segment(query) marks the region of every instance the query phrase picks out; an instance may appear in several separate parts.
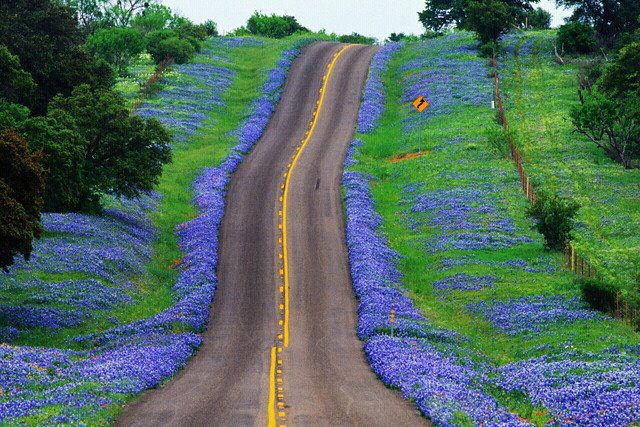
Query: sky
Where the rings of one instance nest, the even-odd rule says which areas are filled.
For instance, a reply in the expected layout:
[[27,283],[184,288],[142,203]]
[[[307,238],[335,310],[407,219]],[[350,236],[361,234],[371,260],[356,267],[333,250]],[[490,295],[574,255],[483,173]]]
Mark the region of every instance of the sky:
[[[302,25],[314,31],[322,29],[340,34],[355,32],[383,40],[392,32],[400,32],[418,34],[424,32],[416,13],[424,8],[425,0],[252,0],[160,0],[175,11],[197,23],[210,19],[216,22],[221,33],[225,33],[245,24],[249,16],[256,10],[266,14],[276,13],[280,15],[285,14],[295,16]],[[570,12],[555,7],[554,0],[541,0],[539,5],[553,14],[552,26],[559,26]]]

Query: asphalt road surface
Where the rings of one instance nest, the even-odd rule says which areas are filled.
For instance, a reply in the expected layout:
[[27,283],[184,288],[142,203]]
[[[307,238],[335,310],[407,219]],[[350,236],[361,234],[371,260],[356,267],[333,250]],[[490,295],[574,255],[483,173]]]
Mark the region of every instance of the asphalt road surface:
[[292,66],[282,98],[261,140],[243,162],[232,178],[221,233],[219,280],[203,345],[184,370],[163,387],[145,393],[125,410],[118,424],[125,426],[266,426],[268,421],[271,357],[274,345],[283,349],[278,353],[282,407],[276,409],[278,424],[297,425],[410,426],[427,424],[411,404],[383,385],[370,370],[356,335],[356,303],[351,287],[345,243],[340,184],[344,154],[353,134],[363,86],[375,46],[351,46],[338,58],[325,87],[325,99],[314,130],[290,177],[287,216],[289,275],[289,345],[285,349],[276,338],[282,317],[281,245],[278,241],[283,177],[299,144],[308,129],[328,65],[342,46],[330,43],[315,43],[305,49]]

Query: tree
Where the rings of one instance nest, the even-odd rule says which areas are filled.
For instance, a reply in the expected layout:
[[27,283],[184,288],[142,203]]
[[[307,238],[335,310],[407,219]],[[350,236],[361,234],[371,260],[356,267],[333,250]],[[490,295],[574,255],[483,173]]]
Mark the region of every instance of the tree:
[[7,272],[7,267],[13,264],[14,255],[22,254],[27,260],[32,252],[32,239],[40,237],[42,230],[40,224],[40,212],[42,205],[42,196],[44,181],[39,154],[31,152],[25,139],[20,136],[15,130],[2,130],[0,134],[0,267]]
[[218,32],[217,25],[214,21],[210,20],[206,20],[202,25],[207,35],[207,36],[211,37],[218,36]]
[[[418,13],[420,21],[427,30],[439,32],[446,28],[455,27],[461,29],[470,29],[467,25],[468,9],[479,0],[427,0],[425,9]],[[527,11],[532,10],[531,3],[537,3],[539,0],[503,0],[511,16],[510,22],[524,22],[524,15]]]
[[166,6],[158,4],[152,4],[147,7],[144,12],[137,15],[133,19],[131,23],[132,27],[137,29],[145,35],[151,32],[166,29],[169,25],[173,18],[173,14],[170,8]]
[[342,35],[338,37],[338,41],[342,43],[365,44],[375,44],[377,39],[370,37],[364,36],[354,32],[349,35]]
[[637,18],[640,16],[640,2],[637,0],[556,0],[557,5],[573,9],[572,20],[592,25],[603,42],[607,45],[611,45],[617,37],[624,33],[631,33],[640,28],[640,23]]
[[624,96],[617,98],[594,91],[583,98],[583,102],[571,110],[571,118],[576,131],[583,135],[603,150],[608,157],[620,163],[626,168],[633,168],[633,160],[640,152],[640,97],[634,96]]
[[10,102],[21,103],[26,103],[36,90],[36,85],[30,74],[24,71],[20,66],[20,62],[17,56],[12,55],[5,45],[0,44],[0,96]]
[[112,27],[98,30],[89,37],[87,41],[87,47],[92,53],[108,62],[117,68],[121,74],[126,72],[126,68],[134,57],[139,55],[144,49],[144,40],[142,34],[136,29],[125,27]]
[[132,20],[138,13],[142,13],[156,1],[154,0],[114,0],[108,0],[103,5],[103,12],[104,20],[110,25],[124,27],[130,25]]
[[546,246],[550,249],[557,250],[564,250],[571,237],[571,234],[574,227],[574,219],[578,211],[580,206],[575,202],[556,195],[550,195],[544,192],[540,192],[535,202],[528,209],[527,213],[537,221],[534,228],[544,236]]
[[292,16],[278,16],[274,14],[270,16],[264,15],[258,12],[255,12],[249,19],[247,23],[246,29],[250,34],[273,38],[282,38],[296,33],[297,32],[307,32],[308,30],[297,22],[296,18]]
[[[109,193],[131,197],[137,196],[143,191],[150,190],[157,184],[163,165],[171,160],[170,136],[163,126],[154,119],[145,120],[130,113],[122,97],[113,91],[100,89],[91,89],[87,84],[75,88],[70,97],[57,96],[51,102],[47,125],[59,127],[53,129],[52,134],[61,134],[67,139],[55,138],[43,138],[40,142],[45,153],[50,153],[54,157],[55,153],[78,149],[80,153],[78,157],[74,152],[66,156],[67,161],[73,163],[77,157],[79,175],[74,174],[70,179],[80,179],[79,183],[72,182],[71,186],[80,192],[77,200],[68,205],[65,200],[58,204],[58,210],[78,210],[89,211],[99,209],[99,196],[104,193]],[[61,186],[66,174],[66,165],[58,162],[51,162],[49,174],[59,177]],[[51,144],[60,144],[55,148]]]
[[26,105],[36,114],[44,114],[49,100],[54,96],[60,93],[68,95],[75,86],[84,83],[97,87],[107,87],[113,84],[112,71],[106,62],[93,59],[83,48],[84,36],[72,12],[68,7],[46,0],[3,0],[0,4],[0,39],[13,55],[19,58],[22,69],[30,74],[37,86],[34,96],[29,98]]
[[500,0],[480,0],[469,3],[466,9],[466,27],[475,32],[480,41],[485,44],[497,41],[500,36],[508,31],[509,28],[513,25],[514,21],[513,15],[510,13],[508,5]]
[[91,33],[101,22],[104,18],[104,6],[107,2],[107,0],[57,0],[62,4],[71,9],[76,16],[80,25],[87,34]]
[[581,54],[587,54],[594,51],[594,50],[597,45],[596,35],[594,30],[590,25],[575,21],[566,23],[559,28],[557,36],[557,43],[560,48],[568,53]]
[[625,94],[634,95],[640,98],[640,43],[632,43],[621,49],[615,61],[606,68],[599,84],[602,90],[615,96],[620,96]]
[[527,11],[526,16],[526,20],[527,28],[536,29],[534,30],[546,29],[550,28],[552,16],[549,12],[539,7],[532,10]]

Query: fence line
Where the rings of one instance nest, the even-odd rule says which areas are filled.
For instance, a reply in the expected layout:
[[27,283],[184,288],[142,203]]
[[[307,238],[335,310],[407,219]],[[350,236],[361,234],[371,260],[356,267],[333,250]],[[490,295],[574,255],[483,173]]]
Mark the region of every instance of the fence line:
[[[537,202],[537,196],[534,188],[524,168],[521,155],[514,142],[509,127],[508,120],[506,116],[500,88],[500,80],[497,69],[497,61],[495,57],[490,61],[493,68],[494,86],[494,99],[497,110],[497,120],[503,127],[508,143],[510,152],[510,156],[516,165],[520,179],[522,189],[528,200],[532,203]],[[565,267],[580,276],[590,278],[596,276],[597,270],[583,257],[577,253],[570,241],[565,248]]]
[[153,87],[162,77],[167,68],[173,64],[173,58],[167,57],[158,64],[155,69],[154,72],[141,88],[138,92],[136,99],[133,104],[131,108],[132,113],[136,111],[140,106]]

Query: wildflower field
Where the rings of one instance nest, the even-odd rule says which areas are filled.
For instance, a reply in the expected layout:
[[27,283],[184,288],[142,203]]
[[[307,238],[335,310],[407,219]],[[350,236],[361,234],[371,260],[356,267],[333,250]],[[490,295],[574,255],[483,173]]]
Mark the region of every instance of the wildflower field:
[[[439,425],[629,425],[640,417],[640,337],[631,327],[587,307],[571,273],[562,269],[562,255],[544,250],[542,237],[532,230],[532,222],[524,213],[528,203],[521,191],[518,174],[512,162],[501,157],[487,141],[487,132],[498,129],[491,106],[493,84],[486,61],[478,57],[472,34],[456,33],[447,36],[403,45],[388,45],[376,55],[364,95],[376,101],[362,104],[356,138],[350,148],[343,177],[347,223],[347,239],[354,289],[360,301],[358,331],[371,366],[381,380],[415,402],[422,413]],[[409,104],[421,94],[433,104],[422,114]],[[608,189],[601,197],[620,197]],[[389,320],[389,310],[395,310],[395,323]]]
[[554,61],[553,46],[555,31],[548,31],[509,35],[504,40],[507,50],[499,59],[499,70],[502,81],[506,113],[514,134],[514,140],[522,154],[526,169],[535,187],[555,192],[578,201],[581,206],[578,215],[579,224],[572,242],[577,251],[597,269],[602,278],[620,291],[624,299],[637,300],[640,268],[640,169],[625,170],[621,165],[606,157],[604,153],[585,137],[575,132],[569,118],[570,107],[578,102],[578,79],[579,63],[586,58],[574,58],[561,67]]
[[[217,232],[223,215],[225,187],[243,155],[257,142],[280,96],[289,67],[303,46],[314,39],[294,37],[279,41],[254,38],[212,38],[192,63],[171,67],[160,83],[160,90],[142,103],[136,114],[157,118],[173,132],[173,162],[165,167],[158,189],[137,200],[109,199],[102,215],[43,214],[44,238],[36,242],[31,262],[18,261],[0,281],[0,424],[65,424],[104,425],[113,421],[122,403],[141,391],[159,385],[183,366],[202,341],[196,333],[205,329],[209,308],[216,288]],[[137,67],[144,71],[147,67],[144,60]]]

